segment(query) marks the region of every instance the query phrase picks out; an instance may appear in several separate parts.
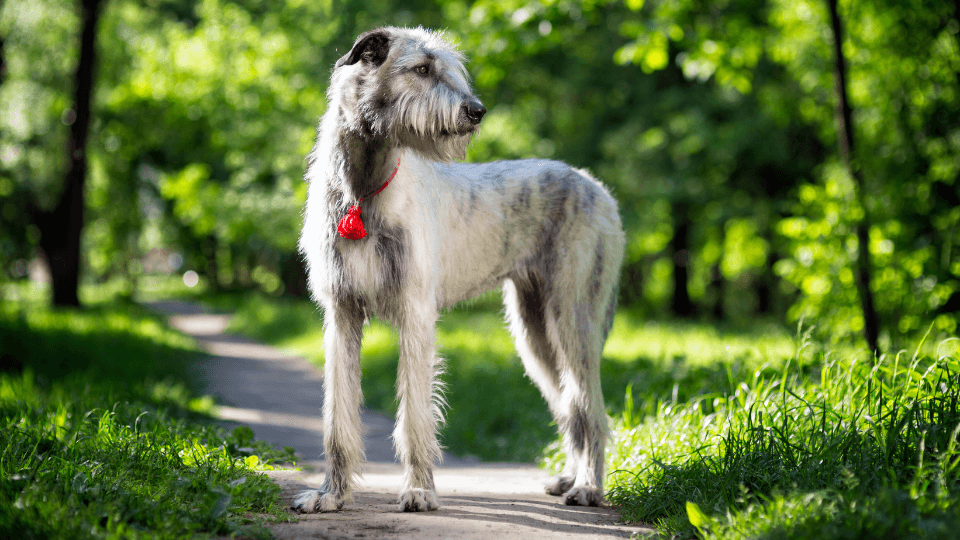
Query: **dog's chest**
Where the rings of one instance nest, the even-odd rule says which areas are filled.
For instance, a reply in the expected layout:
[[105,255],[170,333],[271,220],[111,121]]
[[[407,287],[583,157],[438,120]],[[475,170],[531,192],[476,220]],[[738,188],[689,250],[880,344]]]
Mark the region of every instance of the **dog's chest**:
[[400,294],[409,280],[411,258],[410,231],[398,220],[382,212],[370,212],[366,237],[359,240],[338,239],[333,247],[339,254],[338,258],[341,263],[341,284],[364,297],[369,304],[375,306]]
[[341,242],[335,249],[340,252],[343,263],[343,279],[349,284],[351,289],[358,291],[365,296],[376,295],[380,278],[380,271],[383,262],[382,258],[378,255],[374,239],[367,238],[362,240]]

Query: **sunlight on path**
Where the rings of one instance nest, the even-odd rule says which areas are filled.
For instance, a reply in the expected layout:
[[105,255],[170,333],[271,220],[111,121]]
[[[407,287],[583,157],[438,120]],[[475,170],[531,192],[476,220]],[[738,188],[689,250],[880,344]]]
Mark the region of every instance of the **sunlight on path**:
[[[148,307],[170,316],[171,326],[193,337],[211,356],[200,364],[199,369],[208,393],[219,398],[218,417],[251,426],[257,438],[278,446],[290,446],[307,461],[322,460],[322,374],[306,360],[239,336],[223,334],[230,320],[229,315],[207,313],[197,305],[183,302],[166,301],[147,303]],[[374,412],[364,410],[362,417],[366,430],[367,460],[373,462],[395,462],[391,438],[393,420]],[[455,456],[445,456],[445,461],[459,462]]]

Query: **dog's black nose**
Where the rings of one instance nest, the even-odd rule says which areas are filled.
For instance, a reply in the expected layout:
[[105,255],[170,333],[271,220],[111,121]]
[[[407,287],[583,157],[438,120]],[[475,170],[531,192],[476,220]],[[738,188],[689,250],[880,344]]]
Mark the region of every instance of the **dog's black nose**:
[[487,112],[484,106],[478,101],[474,101],[465,103],[462,107],[465,115],[470,122],[475,125],[479,124],[486,112]]

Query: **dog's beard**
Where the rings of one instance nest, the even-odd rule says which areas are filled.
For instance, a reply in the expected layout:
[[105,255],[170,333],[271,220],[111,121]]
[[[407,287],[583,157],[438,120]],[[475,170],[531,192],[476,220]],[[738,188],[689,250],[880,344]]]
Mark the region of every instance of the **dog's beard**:
[[469,122],[461,113],[451,118],[434,117],[429,119],[417,118],[415,123],[387,115],[381,110],[360,108],[356,117],[356,131],[369,139],[385,139],[397,147],[410,148],[426,159],[433,161],[446,162],[459,161],[465,158],[467,145],[478,128],[476,124]]
[[473,130],[463,133],[456,133],[438,134],[433,138],[426,138],[411,131],[404,130],[395,134],[394,138],[398,146],[410,148],[426,159],[433,161],[448,162],[461,160],[465,158],[467,146],[473,134]]

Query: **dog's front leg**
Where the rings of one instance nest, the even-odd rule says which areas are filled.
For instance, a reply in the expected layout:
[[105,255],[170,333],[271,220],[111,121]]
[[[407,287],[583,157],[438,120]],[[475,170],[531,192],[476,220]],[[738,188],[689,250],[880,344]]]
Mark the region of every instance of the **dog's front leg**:
[[325,512],[341,510],[345,502],[351,502],[356,475],[364,458],[360,417],[361,383],[360,351],[365,313],[361,298],[343,295],[325,303],[324,316],[324,347],[325,351],[323,420],[324,428],[324,447],[327,472],[325,480],[320,490],[303,491],[294,501],[293,509],[303,512]]
[[441,417],[439,383],[437,379],[439,364],[435,348],[435,326],[437,314],[432,301],[407,302],[408,310],[399,326],[400,356],[398,370],[398,386],[399,408],[394,437],[396,448],[404,469],[404,476],[398,500],[400,511],[421,511],[434,510],[439,507],[436,494],[432,467],[442,456],[436,433]]

